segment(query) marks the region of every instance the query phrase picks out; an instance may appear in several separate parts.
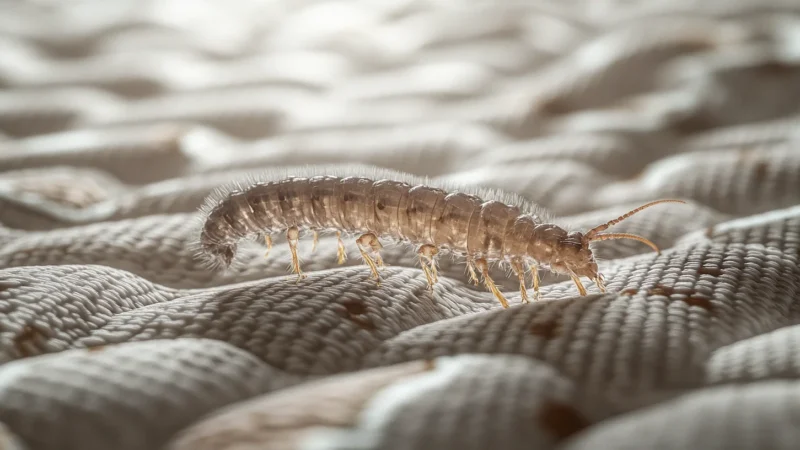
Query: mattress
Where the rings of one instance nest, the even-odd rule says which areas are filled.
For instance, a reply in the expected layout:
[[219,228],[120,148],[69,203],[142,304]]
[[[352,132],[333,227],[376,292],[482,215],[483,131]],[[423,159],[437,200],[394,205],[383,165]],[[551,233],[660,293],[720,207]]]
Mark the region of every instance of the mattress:
[[[794,449],[800,439],[800,149],[800,2],[770,0],[696,1],[582,1],[474,2],[419,0],[372,1],[37,1],[3,2],[0,31],[0,448],[37,450],[370,449]],[[510,191],[548,210],[554,223],[569,230],[588,230],[654,199],[675,198],[686,203],[657,205],[614,225],[614,232],[640,234],[656,243],[659,253],[632,239],[593,243],[607,291],[589,283],[584,297],[568,277],[542,272],[541,300],[522,303],[517,278],[500,265],[489,271],[511,303],[504,309],[485,287],[472,285],[463,261],[440,258],[440,280],[430,291],[413,248],[385,244],[378,287],[350,237],[344,242],[350,258],[338,265],[336,236],[323,235],[315,249],[307,236],[298,245],[305,280],[291,274],[288,240],[277,234],[268,257],[263,242],[243,243],[230,270],[210,270],[195,255],[199,205],[219,187],[259,171],[308,165],[329,168],[356,164],[400,171],[436,183]]]

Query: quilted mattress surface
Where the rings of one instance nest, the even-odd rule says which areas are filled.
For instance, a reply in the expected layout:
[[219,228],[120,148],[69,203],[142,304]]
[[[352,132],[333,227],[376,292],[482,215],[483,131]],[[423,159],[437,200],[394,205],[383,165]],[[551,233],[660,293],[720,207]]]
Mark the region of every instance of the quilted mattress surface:
[[[41,2],[0,2],[0,448],[36,450],[373,449],[796,449],[800,437],[800,2],[775,0],[691,1],[328,1],[182,0]],[[430,293],[415,254],[404,247],[385,246],[381,286],[377,287],[350,239],[346,264],[336,264],[336,237],[324,236],[313,253],[310,238],[300,240],[300,257],[308,278],[298,283],[290,273],[287,240],[277,235],[270,255],[256,241],[242,247],[233,270],[212,272],[193,256],[196,209],[214,188],[253,170],[306,164],[337,165],[350,163],[373,165],[449,182],[513,191],[550,210],[563,226],[588,230],[652,199],[677,198],[687,203],[654,206],[615,226],[614,231],[645,235],[661,248],[660,254],[633,240],[594,243],[608,290],[581,296],[569,278],[543,275],[542,300],[522,305],[514,274],[492,268],[512,307],[504,309],[484,287],[471,285],[464,264],[440,260],[441,280]]]

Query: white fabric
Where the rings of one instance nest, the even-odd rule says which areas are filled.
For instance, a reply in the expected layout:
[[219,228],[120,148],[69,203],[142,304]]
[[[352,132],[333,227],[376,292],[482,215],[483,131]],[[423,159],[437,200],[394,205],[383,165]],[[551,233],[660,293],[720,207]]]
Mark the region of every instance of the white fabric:
[[[800,6],[788,0],[601,2],[260,2],[255,0],[107,2],[93,0],[77,3],[33,1],[4,4],[0,22],[0,184],[0,447],[32,450],[337,449],[792,449],[798,442],[800,343],[800,133]],[[233,271],[212,273],[193,257],[190,235],[195,209],[214,187],[255,168],[356,162],[520,193],[554,212],[565,227],[592,228],[652,199],[678,197],[689,203],[658,205],[615,226],[614,231],[640,234],[660,245],[661,255],[634,241],[602,241],[595,246],[610,292],[580,297],[570,280],[545,275],[542,302],[521,306],[516,279],[497,267],[492,272],[513,306],[505,311],[487,290],[469,284],[464,265],[440,260],[442,279],[431,294],[413,253],[387,245],[382,285],[377,287],[349,241],[345,267],[336,265],[336,238],[323,238],[312,254],[310,237],[301,242],[302,267],[310,277],[299,283],[288,273],[289,251],[281,235],[267,259],[260,243],[245,244]]]

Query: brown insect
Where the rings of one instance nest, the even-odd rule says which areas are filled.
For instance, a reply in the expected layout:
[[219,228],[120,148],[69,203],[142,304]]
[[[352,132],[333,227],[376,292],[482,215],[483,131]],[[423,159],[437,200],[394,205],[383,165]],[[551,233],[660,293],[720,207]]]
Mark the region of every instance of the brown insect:
[[516,195],[488,189],[452,186],[384,169],[347,166],[336,168],[311,166],[269,172],[244,183],[235,183],[219,189],[207,198],[201,209],[201,229],[197,245],[200,255],[213,267],[230,267],[241,239],[264,239],[268,248],[272,247],[271,234],[279,232],[285,233],[292,256],[292,271],[298,275],[298,281],[306,277],[301,270],[297,253],[298,242],[304,232],[312,232],[315,248],[320,232],[335,232],[338,239],[338,263],[342,263],[347,258],[341,234],[357,235],[355,242],[363,260],[370,268],[375,279],[380,282],[379,267],[383,266],[381,239],[414,246],[430,289],[438,280],[436,259],[443,254],[464,257],[471,281],[477,285],[479,273],[485,286],[507,308],[508,302],[489,275],[489,264],[494,263],[508,265],[518,277],[522,301],[527,303],[526,273],[531,272],[535,299],[540,298],[538,269],[545,269],[571,277],[582,296],[587,293],[579,277],[588,277],[605,293],[604,281],[590,247],[591,242],[615,239],[633,239],[646,244],[658,252],[658,247],[646,238],[628,233],[603,233],[608,228],[653,205],[667,202],[686,203],[680,200],[656,200],[586,232],[570,231],[550,222],[549,215],[544,209]]

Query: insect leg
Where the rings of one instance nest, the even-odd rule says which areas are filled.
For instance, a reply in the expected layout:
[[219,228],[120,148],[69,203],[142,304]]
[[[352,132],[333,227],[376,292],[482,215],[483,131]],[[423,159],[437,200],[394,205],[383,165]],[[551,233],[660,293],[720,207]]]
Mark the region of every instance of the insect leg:
[[475,268],[474,263],[470,257],[467,257],[467,267],[469,274],[470,280],[475,286],[479,285],[479,281],[476,272]]
[[380,254],[380,251],[383,247],[379,240],[375,235],[370,233],[371,240],[369,244],[368,244],[370,248],[374,254],[376,263],[378,267],[384,267],[384,262]]
[[311,252],[313,253],[316,249],[319,241],[319,235],[317,231],[315,229],[313,232],[313,239]]
[[417,253],[418,253],[421,265],[428,281],[429,290],[432,290],[434,284],[438,282],[438,272],[435,257],[439,252],[438,248],[429,244],[425,244],[420,246]]
[[570,274],[570,276],[573,281],[576,285],[581,296],[586,296],[587,292],[585,288],[582,284],[579,278],[574,274]]
[[592,280],[597,286],[599,290],[601,293],[605,293],[606,289],[604,281],[602,274],[598,274],[597,277]]
[[424,254],[428,259],[433,276],[434,282],[438,282],[438,270],[436,256],[439,252],[438,248],[432,245],[427,245],[423,247],[425,247]]
[[268,257],[273,245],[272,239],[270,235],[265,235],[265,241],[267,248],[267,250],[264,256],[265,258]]
[[433,279],[433,275],[429,267],[427,262],[424,257],[420,252],[418,256],[421,267],[426,277],[428,285],[428,290],[432,291],[434,283]]
[[347,257],[347,256],[344,244],[341,237],[341,232],[337,231],[338,246],[337,255],[337,260],[338,264],[342,264],[346,261]]
[[520,286],[521,300],[526,303],[529,303],[529,299],[527,293],[525,277],[526,269],[525,263],[518,259],[514,259],[511,264],[513,269],[519,280]]
[[508,308],[509,306],[508,302],[499,290],[494,282],[491,278],[489,274],[489,270],[487,261],[483,258],[478,258],[474,262],[478,270],[481,272],[485,286],[491,291],[500,302],[504,308]]
[[536,301],[540,300],[541,296],[540,289],[540,281],[538,269],[538,266],[534,265],[530,265],[533,279],[534,299]]
[[302,272],[300,268],[299,259],[297,252],[297,248],[299,240],[299,231],[297,227],[293,226],[287,229],[287,240],[290,247],[291,252],[292,256],[292,269],[298,276],[298,282],[302,279],[307,277]]
[[[360,236],[356,241],[358,247],[362,257],[367,265],[369,266],[378,284],[380,284],[380,279],[377,265],[370,255],[366,252],[373,249],[378,238],[372,233],[367,233]],[[377,245],[381,245],[378,242]]]

